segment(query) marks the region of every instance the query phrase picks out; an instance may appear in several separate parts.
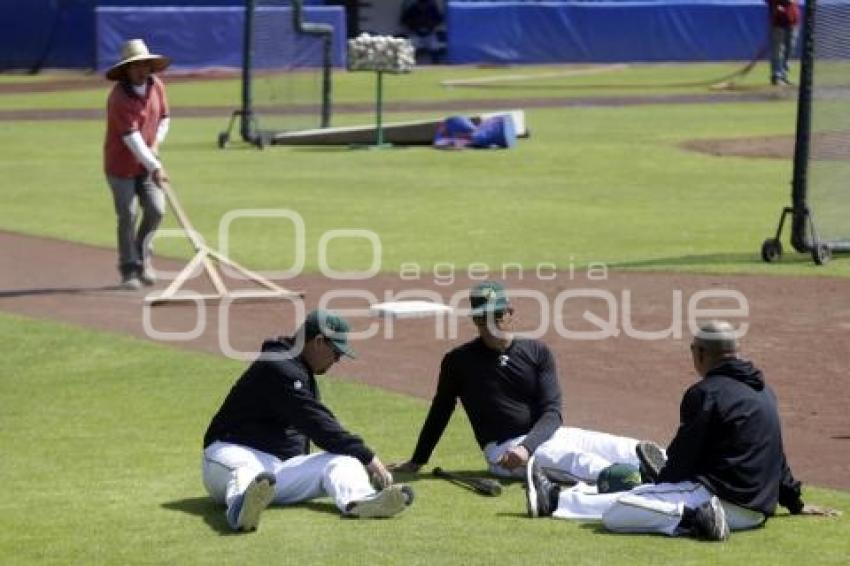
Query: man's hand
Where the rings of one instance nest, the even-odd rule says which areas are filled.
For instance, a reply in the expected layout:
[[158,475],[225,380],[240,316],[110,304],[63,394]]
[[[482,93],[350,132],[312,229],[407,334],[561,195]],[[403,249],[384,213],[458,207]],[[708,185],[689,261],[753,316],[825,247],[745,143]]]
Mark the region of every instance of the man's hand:
[[505,469],[512,470],[526,465],[530,456],[528,449],[521,445],[518,445],[506,451],[495,464],[497,464]]
[[422,465],[415,463],[411,461],[406,461],[408,462],[390,464],[389,468],[392,472],[403,473],[417,473],[421,469]]
[[843,514],[840,510],[808,504],[805,504],[799,514],[802,515],[816,516],[839,517]]
[[164,183],[169,183],[169,178],[164,168],[160,168],[155,170],[152,174],[152,180],[158,187],[162,188]]
[[390,472],[379,459],[377,456],[374,456],[371,462],[366,466],[373,484],[382,489],[390,486],[393,482],[393,478]]

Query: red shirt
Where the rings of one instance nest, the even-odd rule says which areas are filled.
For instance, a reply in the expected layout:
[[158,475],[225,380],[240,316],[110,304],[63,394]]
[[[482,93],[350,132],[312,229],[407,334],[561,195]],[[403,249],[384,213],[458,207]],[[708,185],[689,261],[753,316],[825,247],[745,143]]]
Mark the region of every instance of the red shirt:
[[793,27],[797,25],[800,17],[799,8],[795,0],[767,0],[769,8],[771,22],[773,26],[782,27]]
[[107,127],[104,148],[104,168],[107,174],[120,177],[132,177],[145,173],[145,168],[135,157],[122,139],[126,135],[138,130],[148,147],[153,146],[160,120],[170,114],[164,85],[158,77],[151,75],[145,97],[140,97],[134,92],[130,84],[122,81],[117,82],[110,93],[107,104]]

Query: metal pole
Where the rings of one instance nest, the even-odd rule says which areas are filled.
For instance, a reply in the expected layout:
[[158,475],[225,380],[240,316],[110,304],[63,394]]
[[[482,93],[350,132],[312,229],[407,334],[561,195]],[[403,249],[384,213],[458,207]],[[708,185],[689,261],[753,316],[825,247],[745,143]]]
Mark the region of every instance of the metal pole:
[[382,109],[383,71],[377,71],[377,84],[376,107],[376,121],[377,137],[376,144],[379,148],[384,145],[384,139],[382,123]]
[[815,61],[814,45],[816,0],[808,0],[805,6],[805,16],[803,34],[803,44],[801,56],[801,70],[798,101],[792,185],[792,201],[794,212],[792,219],[791,244],[799,252],[804,253],[809,251],[814,244],[810,239],[806,229],[810,221],[807,195],[808,181],[807,177],[810,145],[813,69]]
[[240,132],[244,141],[249,142],[253,142],[254,134],[252,130],[253,119],[252,106],[252,56],[253,22],[254,12],[256,8],[255,4],[255,0],[247,0],[245,7],[245,15],[243,45],[242,93],[242,111],[240,115]]

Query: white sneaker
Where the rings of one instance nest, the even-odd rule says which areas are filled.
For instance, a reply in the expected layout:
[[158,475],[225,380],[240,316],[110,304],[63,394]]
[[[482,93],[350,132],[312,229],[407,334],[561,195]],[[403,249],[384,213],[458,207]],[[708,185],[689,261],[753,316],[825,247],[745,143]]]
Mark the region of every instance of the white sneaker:
[[361,518],[386,518],[394,516],[402,512],[413,501],[412,492],[409,487],[399,484],[395,484],[384,489],[365,499],[349,503],[344,512],[348,515]]
[[128,276],[123,278],[120,285],[120,289],[130,291],[136,291],[140,289],[142,285],[141,281],[135,276]]
[[144,269],[139,272],[138,278],[141,283],[146,286],[152,286],[156,283],[157,279],[154,274],[153,270],[148,269]]
[[267,508],[274,498],[276,478],[271,474],[263,472],[257,475],[240,498],[233,502],[227,512],[227,519],[232,529],[239,531],[255,531],[258,527],[261,514]]

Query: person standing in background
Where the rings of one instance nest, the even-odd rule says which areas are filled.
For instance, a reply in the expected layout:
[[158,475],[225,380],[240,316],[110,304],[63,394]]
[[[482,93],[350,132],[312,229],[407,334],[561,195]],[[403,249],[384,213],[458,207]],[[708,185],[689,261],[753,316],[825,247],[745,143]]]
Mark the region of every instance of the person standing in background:
[[789,66],[788,62],[796,43],[797,29],[800,18],[799,8],[796,0],[766,0],[769,9],[770,29],[771,61],[771,85],[792,85],[788,78]]
[[[128,290],[137,290],[143,285],[153,285],[156,281],[150,265],[151,244],[150,239],[161,222],[165,209],[165,196],[161,188],[169,179],[157,153],[170,128],[169,109],[164,83],[154,74],[164,70],[170,65],[170,58],[161,55],[151,54],[142,39],[131,39],[122,45],[121,60],[107,71],[106,77],[116,82],[109,95],[107,106],[107,126],[104,147],[104,169],[112,193],[117,217],[118,265],[121,276],[121,288]],[[141,222],[137,222],[139,205],[143,211]]]

